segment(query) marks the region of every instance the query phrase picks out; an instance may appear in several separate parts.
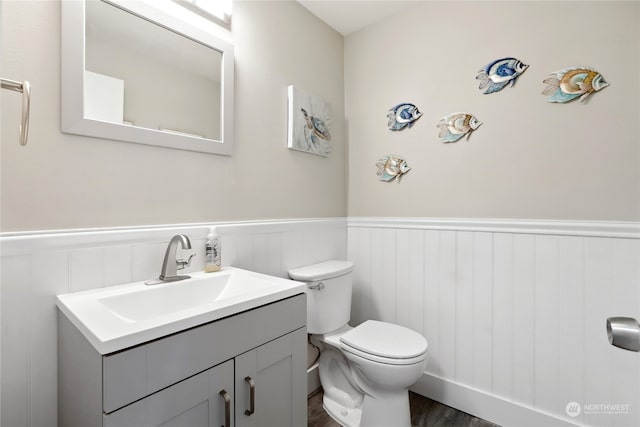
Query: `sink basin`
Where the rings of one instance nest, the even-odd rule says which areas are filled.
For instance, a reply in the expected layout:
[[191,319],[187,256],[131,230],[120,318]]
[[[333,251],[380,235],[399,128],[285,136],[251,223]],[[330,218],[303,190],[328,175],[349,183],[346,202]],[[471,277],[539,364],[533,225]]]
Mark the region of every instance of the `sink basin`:
[[194,276],[189,280],[152,286],[115,295],[98,298],[97,301],[102,304],[115,315],[128,322],[136,322],[181,311],[205,306],[244,294],[257,293],[266,286],[272,285],[269,281],[255,276],[248,280],[246,276],[236,270],[235,274],[205,275]]
[[83,333],[100,354],[107,354],[173,333],[238,313],[305,292],[306,284],[236,268],[228,267],[216,273],[196,273],[186,280],[149,286],[141,282],[57,296],[57,305],[62,313]]

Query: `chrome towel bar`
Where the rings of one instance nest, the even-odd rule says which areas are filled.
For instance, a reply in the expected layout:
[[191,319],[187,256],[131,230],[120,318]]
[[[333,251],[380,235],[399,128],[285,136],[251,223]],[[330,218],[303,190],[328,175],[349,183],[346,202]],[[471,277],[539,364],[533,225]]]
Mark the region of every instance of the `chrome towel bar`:
[[1,88],[16,91],[22,93],[22,110],[20,130],[20,144],[24,146],[27,142],[29,122],[31,86],[28,81],[20,82],[1,78]]

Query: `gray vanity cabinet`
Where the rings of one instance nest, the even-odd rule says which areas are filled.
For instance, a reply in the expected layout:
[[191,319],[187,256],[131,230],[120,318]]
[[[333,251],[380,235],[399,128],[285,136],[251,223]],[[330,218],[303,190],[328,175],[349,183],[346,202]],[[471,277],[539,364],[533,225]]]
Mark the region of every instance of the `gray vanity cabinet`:
[[270,342],[235,358],[235,386],[236,394],[235,417],[237,427],[293,427],[306,426],[307,422],[306,385],[306,329],[301,329]]
[[300,294],[110,354],[100,354],[64,314],[58,312],[58,369],[59,427],[79,427],[228,426],[297,427],[306,425],[306,294]]
[[232,426],[233,420],[232,401],[233,403],[234,372],[233,359],[165,389],[110,414],[104,416],[104,427],[173,427],[197,426],[208,427]]

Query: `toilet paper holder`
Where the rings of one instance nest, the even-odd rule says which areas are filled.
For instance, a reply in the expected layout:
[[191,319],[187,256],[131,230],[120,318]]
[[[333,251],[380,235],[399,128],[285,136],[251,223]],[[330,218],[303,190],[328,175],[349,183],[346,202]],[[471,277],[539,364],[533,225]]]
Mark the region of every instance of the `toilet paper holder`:
[[607,335],[610,344],[617,347],[631,351],[640,352],[640,323],[635,318],[623,317],[611,317],[606,320]]

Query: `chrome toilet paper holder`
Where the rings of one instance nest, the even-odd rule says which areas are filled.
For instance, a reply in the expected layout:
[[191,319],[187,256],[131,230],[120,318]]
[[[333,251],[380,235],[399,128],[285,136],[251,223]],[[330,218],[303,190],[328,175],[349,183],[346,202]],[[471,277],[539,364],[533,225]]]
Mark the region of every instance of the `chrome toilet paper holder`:
[[617,347],[631,351],[640,352],[640,323],[635,318],[625,317],[611,317],[606,320],[607,335],[610,344]]

